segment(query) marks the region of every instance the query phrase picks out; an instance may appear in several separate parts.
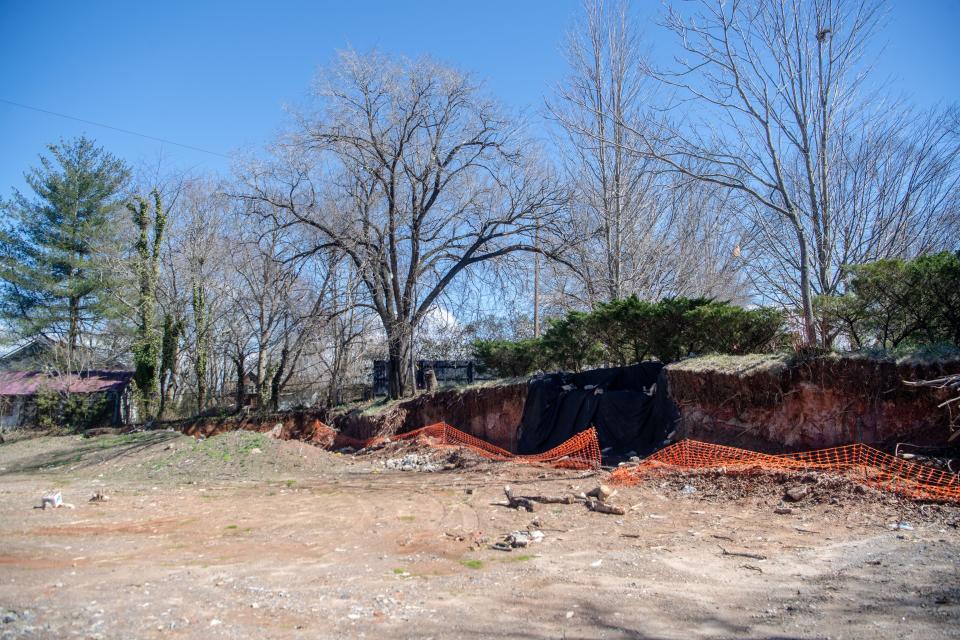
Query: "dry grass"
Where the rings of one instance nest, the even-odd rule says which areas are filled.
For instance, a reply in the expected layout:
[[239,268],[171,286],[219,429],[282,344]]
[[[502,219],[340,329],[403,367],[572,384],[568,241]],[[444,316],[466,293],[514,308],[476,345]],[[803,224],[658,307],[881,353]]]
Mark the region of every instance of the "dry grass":
[[788,368],[793,356],[787,353],[777,353],[775,354],[764,354],[734,355],[712,354],[699,356],[668,365],[668,370],[698,373],[717,373],[740,376],[760,374],[778,373]]

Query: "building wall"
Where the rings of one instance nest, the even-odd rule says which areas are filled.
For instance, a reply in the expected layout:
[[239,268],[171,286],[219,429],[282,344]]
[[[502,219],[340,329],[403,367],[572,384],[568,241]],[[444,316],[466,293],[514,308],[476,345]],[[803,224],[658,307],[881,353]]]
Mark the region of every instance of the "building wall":
[[16,427],[21,426],[21,420],[25,417],[24,412],[25,398],[21,396],[7,396],[5,397],[0,397],[0,428],[9,429]]

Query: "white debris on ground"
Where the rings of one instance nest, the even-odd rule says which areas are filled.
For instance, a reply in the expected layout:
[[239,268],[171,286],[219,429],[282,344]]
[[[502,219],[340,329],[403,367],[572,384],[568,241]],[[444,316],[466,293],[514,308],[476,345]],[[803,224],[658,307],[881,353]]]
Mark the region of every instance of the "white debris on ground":
[[434,461],[429,454],[421,453],[411,453],[398,458],[392,458],[388,459],[383,462],[385,468],[394,470],[405,471],[432,472],[439,471],[444,466]]
[[544,533],[536,529],[520,530],[512,532],[503,537],[502,541],[491,544],[490,548],[495,550],[506,551],[511,551],[516,548],[525,548],[534,543],[542,542],[545,537]]
[[39,505],[34,506],[35,509],[41,509],[45,510],[48,506],[55,509],[62,508],[74,509],[76,507],[72,504],[63,502],[61,491],[57,490],[53,490],[46,493],[41,497],[41,501]]

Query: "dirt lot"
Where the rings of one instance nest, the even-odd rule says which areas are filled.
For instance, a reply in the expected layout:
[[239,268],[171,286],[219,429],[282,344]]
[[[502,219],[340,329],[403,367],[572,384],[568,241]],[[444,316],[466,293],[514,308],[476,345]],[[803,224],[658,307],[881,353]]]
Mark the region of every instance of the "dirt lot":
[[[509,464],[477,463],[469,456],[436,453],[436,472],[394,470],[384,464],[395,452],[372,456],[346,456],[250,433],[229,433],[200,442],[163,432],[94,438],[46,437],[0,444],[0,638],[887,638],[960,638],[960,509],[931,505],[923,507],[828,478],[772,476],[750,479],[702,475],[665,477],[620,491],[614,502],[629,509],[624,517],[590,513],[580,504],[539,505],[533,514],[498,506],[507,482],[519,493],[556,495],[593,488],[598,476]],[[509,553],[488,546],[514,530],[528,530],[535,519],[545,539]],[[776,514],[785,485],[808,482],[814,491],[789,514]],[[76,509],[34,510],[43,492],[56,486]],[[105,503],[86,501],[99,488],[110,497]]]

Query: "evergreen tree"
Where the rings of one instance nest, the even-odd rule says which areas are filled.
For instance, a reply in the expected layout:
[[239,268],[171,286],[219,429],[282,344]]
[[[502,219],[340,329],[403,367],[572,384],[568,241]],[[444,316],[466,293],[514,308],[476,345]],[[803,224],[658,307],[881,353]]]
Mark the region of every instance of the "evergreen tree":
[[0,203],[4,217],[0,225],[0,318],[20,337],[46,336],[64,341],[71,352],[116,309],[108,294],[109,276],[100,249],[118,234],[117,217],[122,206],[122,191],[129,176],[127,165],[85,137],[48,145],[49,155],[40,157],[40,165],[27,172],[24,178],[34,194],[32,198],[14,189],[12,200]]

